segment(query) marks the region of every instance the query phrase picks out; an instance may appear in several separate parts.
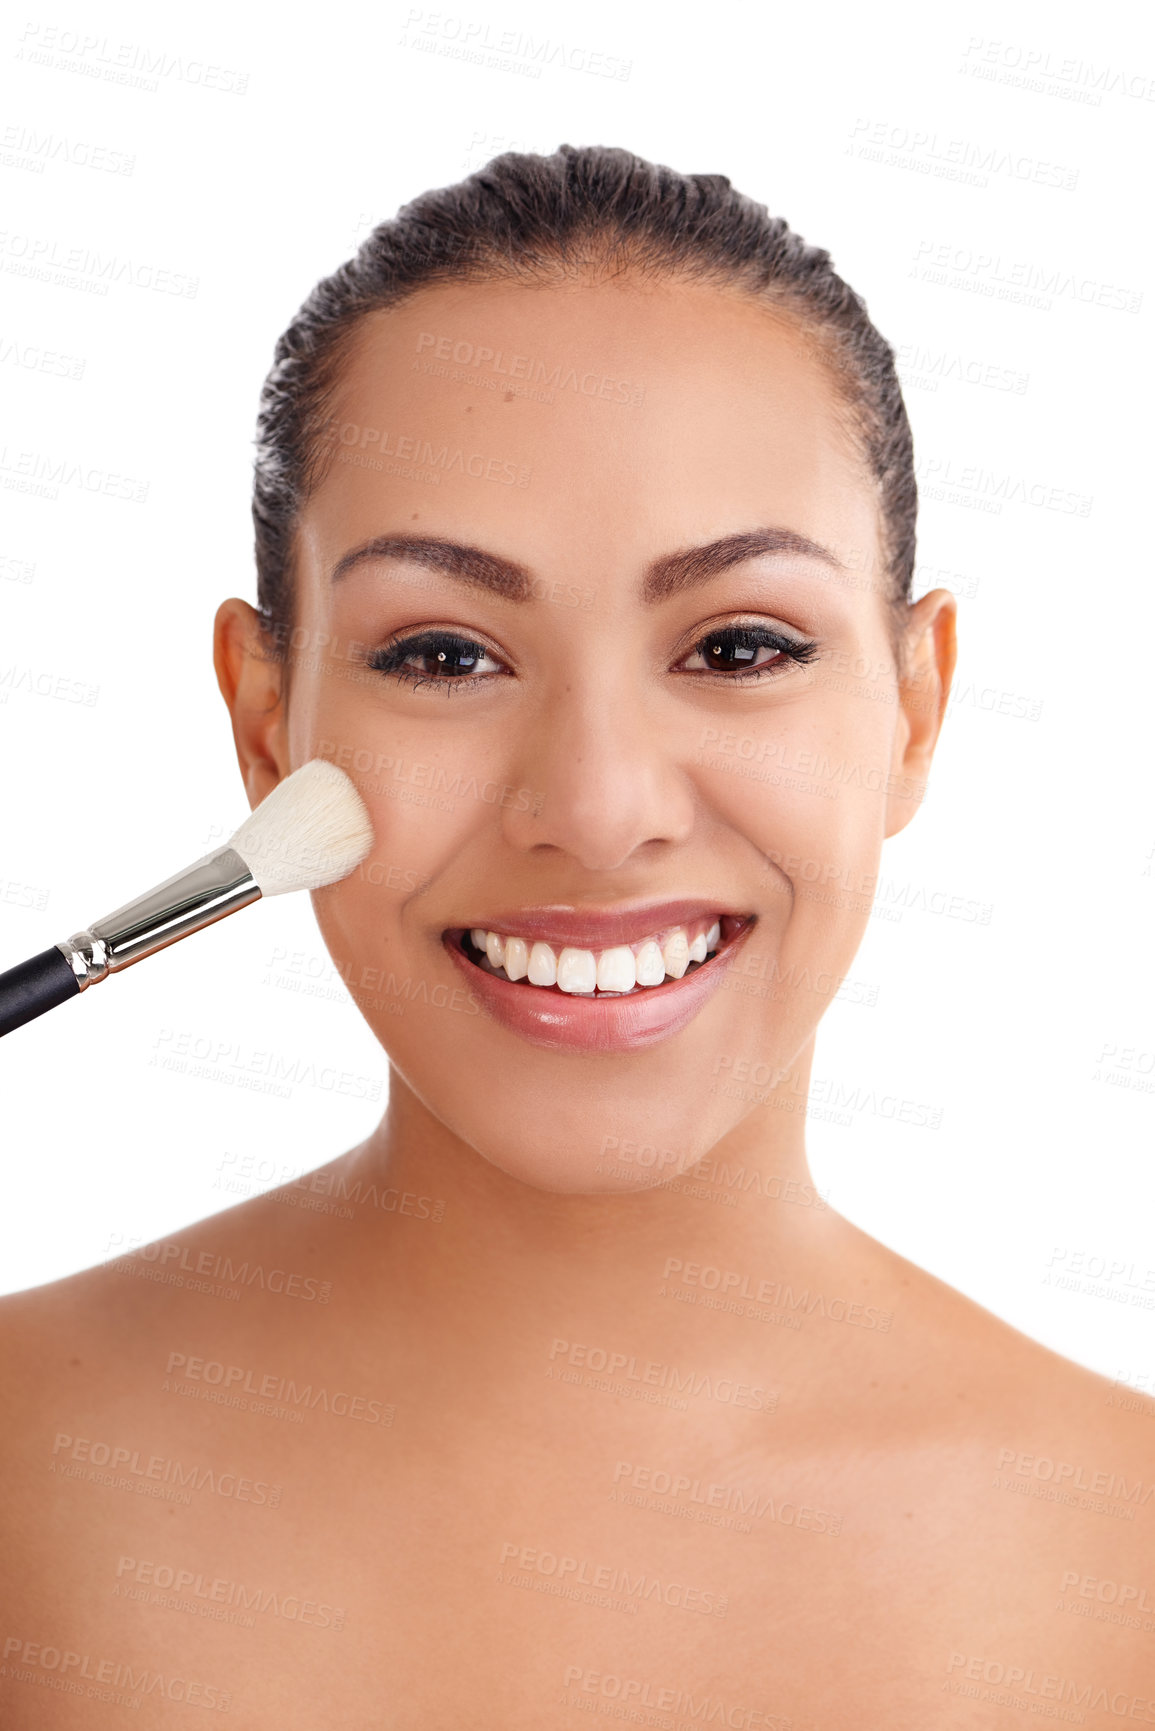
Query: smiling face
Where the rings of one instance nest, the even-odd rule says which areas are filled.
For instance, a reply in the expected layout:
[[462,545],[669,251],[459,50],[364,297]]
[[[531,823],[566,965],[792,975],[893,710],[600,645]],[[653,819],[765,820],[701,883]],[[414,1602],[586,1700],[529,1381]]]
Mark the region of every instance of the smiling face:
[[[915,686],[897,675],[875,493],[840,399],[798,324],[737,293],[628,279],[550,287],[464,284],[438,287],[363,320],[330,409],[328,468],[300,516],[289,700],[262,725],[280,773],[320,755],[348,769],[372,816],[376,848],[358,872],[313,897],[326,945],[405,1085],[462,1141],[515,1178],[557,1192],[638,1189],[689,1168],[761,1105],[770,1082],[792,1069],[853,958],[868,915],[882,840],[913,815],[942,706],[935,672]],[[911,610],[910,643],[935,638],[947,677],[949,596]],[[658,1151],[623,1172],[613,1152],[630,1144]]]

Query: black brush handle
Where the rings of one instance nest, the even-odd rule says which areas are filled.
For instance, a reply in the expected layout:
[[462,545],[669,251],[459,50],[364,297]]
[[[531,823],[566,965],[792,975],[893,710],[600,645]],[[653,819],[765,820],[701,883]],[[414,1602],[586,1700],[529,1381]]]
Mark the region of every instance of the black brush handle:
[[0,974],[0,1037],[80,993],[80,982],[61,950],[54,946]]

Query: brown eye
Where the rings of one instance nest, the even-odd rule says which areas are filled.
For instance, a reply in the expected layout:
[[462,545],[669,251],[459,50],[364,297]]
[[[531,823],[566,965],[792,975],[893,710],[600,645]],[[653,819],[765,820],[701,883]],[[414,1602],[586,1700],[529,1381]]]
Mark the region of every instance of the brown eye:
[[795,640],[764,627],[734,626],[713,631],[701,639],[682,665],[687,672],[710,672],[732,677],[777,673],[788,664],[809,661],[817,651],[817,645],[807,640]]
[[404,679],[412,678],[416,683],[450,683],[474,675],[491,673],[494,669],[483,664],[494,659],[482,644],[450,632],[430,632],[413,635],[382,646],[369,657],[368,665],[375,670]]

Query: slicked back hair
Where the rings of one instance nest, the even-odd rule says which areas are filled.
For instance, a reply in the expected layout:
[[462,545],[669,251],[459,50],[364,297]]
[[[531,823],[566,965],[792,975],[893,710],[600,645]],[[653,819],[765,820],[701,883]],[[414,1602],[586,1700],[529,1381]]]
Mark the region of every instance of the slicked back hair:
[[886,594],[897,620],[909,598],[914,567],[917,496],[911,433],[891,348],[874,327],[863,300],[835,273],[827,251],[808,245],[780,218],[734,189],[723,175],[683,175],[619,148],[562,146],[550,156],[506,152],[460,183],[423,194],[373,230],[352,259],[316,285],[280,339],[260,398],[253,495],[259,615],[269,645],[281,656],[294,624],[294,534],[300,514],[333,451],[321,432],[363,316],[396,305],[419,289],[452,281],[548,283],[631,272],[736,288],[792,316],[835,381],[877,489]]

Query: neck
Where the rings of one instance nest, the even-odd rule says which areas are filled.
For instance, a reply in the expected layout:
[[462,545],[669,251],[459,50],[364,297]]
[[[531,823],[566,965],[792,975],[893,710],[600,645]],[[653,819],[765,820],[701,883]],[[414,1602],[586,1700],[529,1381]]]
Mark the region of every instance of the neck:
[[[401,1304],[409,1327],[430,1344],[435,1338],[484,1340],[488,1352],[504,1340],[547,1350],[552,1339],[618,1337],[666,1355],[691,1338],[749,1354],[781,1329],[762,1329],[738,1304],[774,1313],[801,1291],[826,1290],[849,1301],[846,1252],[855,1230],[825,1205],[811,1178],[803,1142],[811,1047],[789,1085],[790,1109],[759,1105],[692,1169],[651,1187],[590,1195],[541,1191],[507,1175],[447,1129],[396,1074],[391,1079],[390,1105],[375,1133],[340,1162],[344,1181],[396,1195],[386,1243],[378,1210],[368,1209],[348,1248],[368,1310],[391,1316]],[[623,1164],[613,1176],[637,1182],[637,1169]]]

